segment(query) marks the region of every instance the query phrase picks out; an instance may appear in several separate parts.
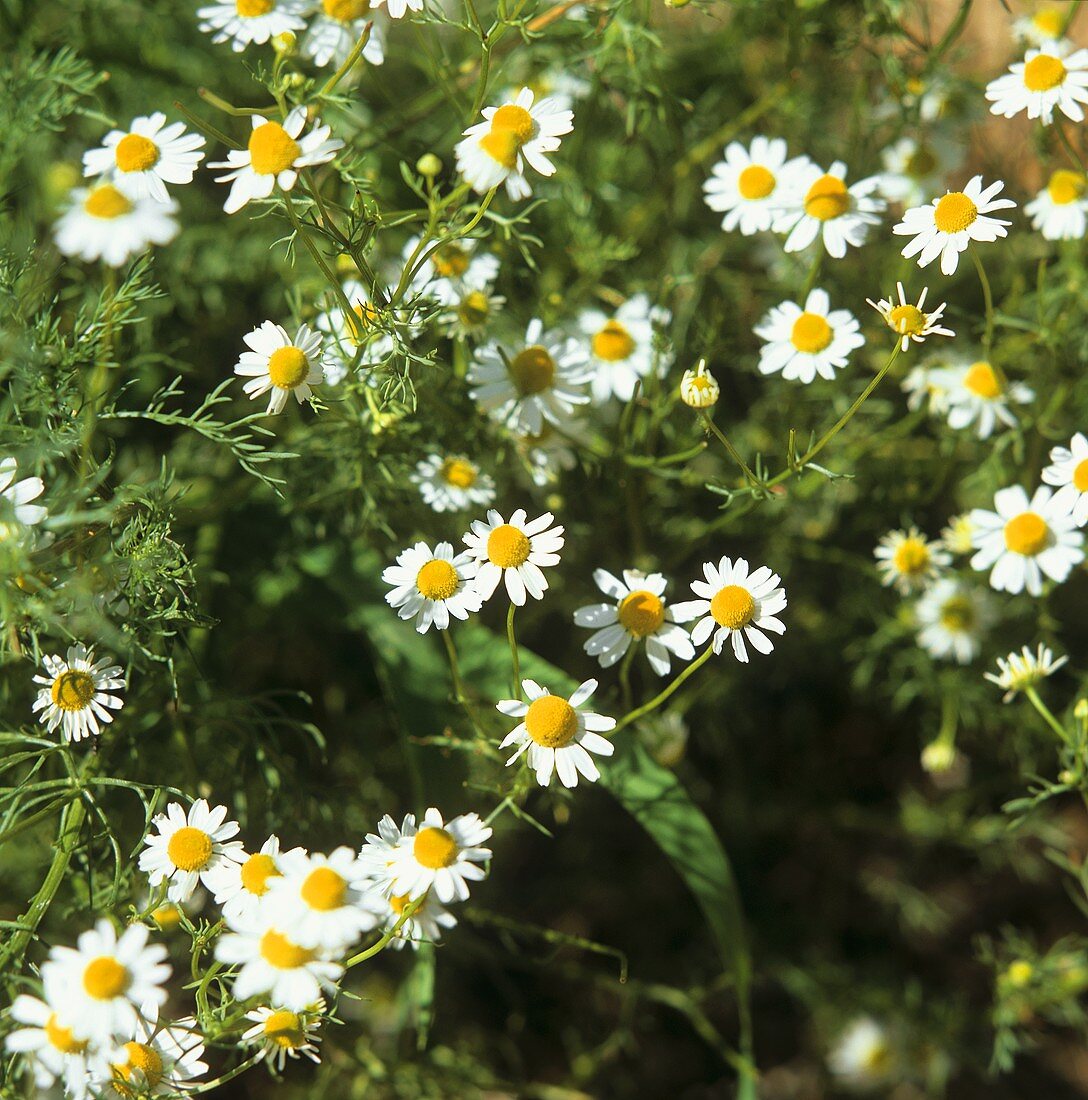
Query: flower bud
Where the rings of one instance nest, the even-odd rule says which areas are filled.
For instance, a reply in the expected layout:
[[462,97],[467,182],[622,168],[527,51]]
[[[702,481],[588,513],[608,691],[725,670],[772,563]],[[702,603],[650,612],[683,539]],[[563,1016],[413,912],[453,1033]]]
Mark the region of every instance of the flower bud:
[[426,153],[420,157],[416,163],[416,171],[422,176],[429,179],[437,176],[442,170],[442,162],[434,153]]
[[275,53],[280,57],[287,57],[294,53],[296,47],[297,41],[296,35],[290,31],[285,31],[274,36],[271,41]]
[[719,400],[720,388],[716,380],[707,367],[705,360],[701,359],[694,370],[690,369],[685,371],[680,386],[680,396],[684,403],[693,408],[701,409],[713,406]]
[[1030,983],[1034,975],[1034,969],[1031,963],[1025,960],[1015,960],[1008,968],[1005,973],[1005,977],[1009,984],[1016,988],[1022,988]]
[[944,773],[950,770],[956,762],[957,755],[955,746],[940,740],[936,740],[925,746],[921,755],[921,764],[924,770],[931,775]]

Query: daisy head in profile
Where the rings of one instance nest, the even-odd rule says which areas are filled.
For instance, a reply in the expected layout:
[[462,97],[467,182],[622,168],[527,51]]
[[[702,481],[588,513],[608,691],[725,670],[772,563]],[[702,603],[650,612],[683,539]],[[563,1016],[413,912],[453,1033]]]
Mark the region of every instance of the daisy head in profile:
[[184,124],[179,122],[167,125],[165,114],[157,113],[135,118],[127,130],[114,129],[107,134],[101,146],[85,153],[83,157],[84,176],[107,176],[121,182],[127,194],[135,199],[150,197],[162,203],[169,201],[167,185],[183,185],[191,183],[197,168],[204,155],[205,138],[199,134],[186,133]]
[[518,606],[525,605],[527,595],[540,600],[549,585],[543,570],[559,563],[559,552],[564,544],[564,526],[553,526],[553,513],[546,513],[529,522],[525,509],[517,509],[506,522],[498,511],[490,509],[485,520],[475,520],[463,539],[476,566],[475,588],[484,601],[491,598],[501,581],[505,582],[506,589],[512,603]]
[[1077,527],[1084,527],[1088,522],[1088,438],[1084,433],[1078,432],[1073,435],[1068,446],[1056,446],[1049,452],[1050,463],[1042,472],[1042,480],[1048,485],[1054,487],[1054,507],[1067,510]]
[[415,618],[418,633],[426,633],[432,625],[439,631],[448,629],[452,618],[463,620],[480,609],[482,602],[481,596],[473,582],[476,566],[474,556],[466,551],[455,555],[453,545],[447,542],[438,543],[432,551],[426,542],[421,541],[399,554],[394,565],[385,569],[382,575],[383,582],[392,586],[385,598],[403,620]]
[[100,260],[110,267],[121,267],[132,257],[143,253],[152,245],[163,245],[172,241],[180,229],[174,215],[179,207],[171,198],[161,202],[149,197],[135,198],[117,183],[104,179],[87,188],[78,188],[72,192],[68,207],[55,224],[54,237],[57,247],[62,254],[89,262]]
[[1046,126],[1054,121],[1054,111],[1059,111],[1073,122],[1082,122],[1085,116],[1083,104],[1088,103],[1088,49],[1075,49],[1066,41],[1050,41],[1027,51],[1023,61],[1011,65],[1008,72],[992,81],[986,88],[986,99],[991,102],[991,113],[1009,118],[1025,111],[1029,119],[1038,119]]
[[41,686],[32,707],[50,733],[60,727],[65,740],[73,742],[101,734],[102,726],[112,722],[114,715],[110,712],[122,709],[123,701],[115,692],[125,687],[123,669],[108,658],[94,659],[94,651],[77,642],[68,648],[66,656],[43,655],[43,675],[36,675],[33,681]]
[[1062,668],[1069,661],[1066,655],[1055,658],[1053,651],[1041,642],[1034,652],[1026,645],[1019,651],[997,659],[998,673],[984,673],[985,678],[1005,691],[1002,701],[1007,704],[1013,700],[1017,694],[1030,689]]
[[759,369],[765,375],[780,372],[785,380],[811,383],[817,376],[830,380],[835,379],[836,371],[846,365],[851,354],[865,343],[858,321],[847,309],[832,310],[829,296],[823,289],[812,289],[802,307],[790,300],[772,308],[753,331],[765,342],[760,354]]
[[1069,5],[1044,4],[1029,13],[1014,21],[1012,29],[1015,36],[1021,42],[1039,47],[1062,38],[1065,32],[1067,16],[1070,14]]
[[947,304],[942,303],[930,310],[924,309],[929,288],[923,288],[915,305],[907,300],[903,283],[896,282],[898,300],[890,298],[877,301],[866,299],[867,303],[879,313],[887,326],[898,335],[901,351],[907,351],[912,342],[923,343],[930,336],[938,335],[952,338],[956,334],[939,324]]
[[282,412],[292,394],[300,405],[310,400],[314,394],[311,387],[324,381],[324,357],[322,351],[322,335],[311,330],[307,324],[300,325],[293,339],[283,327],[268,320],[242,338],[249,349],[242,353],[234,368],[234,374],[248,379],[243,388],[248,397],[255,400],[269,393],[267,413],[274,415]]
[[246,1018],[253,1025],[241,1035],[242,1045],[256,1049],[256,1060],[266,1061],[270,1068],[281,1074],[288,1059],[307,1058],[315,1064],[321,1062],[318,1044],[322,1041],[318,1031],[325,1008],[324,999],[319,999],[314,1005],[300,1011],[263,1005],[246,1013]]
[[812,165],[806,155],[788,159],[786,142],[779,138],[770,139],[761,135],[753,138],[748,148],[736,140],[725,147],[723,159],[712,167],[712,174],[703,187],[706,204],[711,210],[723,214],[721,228],[726,231],[738,230],[745,236],[770,229],[781,208],[783,192],[788,189],[795,173]]
[[1081,239],[1088,233],[1088,178],[1084,173],[1067,169],[1059,169],[1052,173],[1048,183],[1023,210],[1031,219],[1033,228],[1048,240]]

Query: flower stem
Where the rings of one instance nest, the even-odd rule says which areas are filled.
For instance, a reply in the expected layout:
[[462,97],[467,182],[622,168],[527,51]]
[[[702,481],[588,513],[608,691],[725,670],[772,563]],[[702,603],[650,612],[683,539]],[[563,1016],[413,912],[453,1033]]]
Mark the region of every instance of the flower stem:
[[992,344],[994,325],[994,309],[992,292],[989,280],[976,249],[972,244],[969,248],[971,257],[979,276],[983,291],[986,317],[983,344],[988,356]]
[[370,39],[373,24],[368,21],[362,34],[343,63],[329,79],[317,94],[318,100],[327,97],[358,61]]
[[1024,694],[1042,718],[1066,745],[1070,745],[1071,741],[1068,733],[1042,700],[1034,686],[1024,687]]
[[699,411],[706,430],[717,438],[732,459],[742,470],[747,481],[754,486],[762,484],[740,454],[723,432],[716,426],[711,416],[704,410]]
[[632,706],[632,694],[630,682],[630,675],[633,659],[638,646],[636,640],[632,638],[622,662],[619,675],[624,709],[628,712]]
[[507,617],[507,637],[511,652],[514,698],[521,700],[522,694],[519,653],[515,633],[515,619],[516,605],[511,601]]
[[656,709],[675,693],[687,679],[709,659],[713,652],[713,645],[709,644],[701,655],[679,673],[668,686],[646,704],[630,712],[617,723],[612,735],[620,730]]
[[455,701],[459,703],[467,703],[467,697],[465,693],[459,670],[459,666],[455,647],[448,627],[446,630],[440,631],[446,650],[450,666]]
[[344,964],[344,970],[348,969],[372,957],[381,951],[396,935],[402,927],[422,905],[425,899],[426,894],[407,905],[394,925],[377,941],[370,947],[349,958]]

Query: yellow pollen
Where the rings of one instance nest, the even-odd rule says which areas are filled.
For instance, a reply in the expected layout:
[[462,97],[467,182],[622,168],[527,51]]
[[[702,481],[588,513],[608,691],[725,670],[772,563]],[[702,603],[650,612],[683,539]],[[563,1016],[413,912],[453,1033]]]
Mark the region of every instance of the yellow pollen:
[[400,916],[410,901],[410,895],[407,893],[399,895],[394,895],[389,898],[389,904],[395,915]]
[[439,471],[439,476],[448,484],[458,488],[465,489],[471,488],[477,480],[477,472],[474,466],[465,460],[456,458],[447,458],[442,464]]
[[543,392],[551,386],[555,376],[556,364],[548,350],[540,345],[532,345],[523,349],[511,358],[509,362],[508,372],[516,388],[522,396],[530,396]]
[[776,186],[776,179],[771,171],[760,165],[750,165],[743,170],[738,178],[738,189],[742,197],[747,200],[755,200],[765,198],[773,192]]
[[479,147],[500,165],[509,170],[513,170],[516,166],[519,152],[521,147],[515,134],[509,130],[496,130],[492,129],[479,139]]
[[1088,458],[1078,463],[1073,472],[1072,482],[1077,491],[1083,493],[1088,491]]
[[295,1049],[303,1045],[306,1040],[301,1018],[297,1013],[285,1009],[281,1009],[271,1013],[265,1020],[263,1027],[265,1038],[280,1048],[288,1050]]
[[829,346],[833,339],[833,330],[824,317],[814,313],[804,312],[794,322],[790,338],[793,345],[799,352],[813,354],[821,352]]
[[807,214],[821,221],[827,221],[838,217],[845,213],[849,205],[849,195],[844,181],[831,175],[824,175],[811,186],[804,200],[804,206]]
[[176,927],[180,924],[182,913],[181,909],[174,903],[165,903],[152,911],[151,916],[158,926],[163,929]]
[[509,524],[503,524],[493,530],[488,536],[487,551],[489,561],[503,569],[518,567],[526,562],[531,552],[531,541],[520,529]]
[[926,572],[930,565],[931,557],[929,549],[925,542],[921,539],[916,537],[906,537],[896,548],[893,555],[892,562],[897,572],[905,576],[917,576]]
[[71,1054],[80,1053],[86,1049],[88,1042],[75,1039],[72,1029],[63,1026],[58,1023],[56,1013],[51,1013],[44,1026],[46,1036],[53,1048],[64,1054]]
[[276,969],[289,970],[301,968],[315,958],[313,951],[299,946],[273,928],[265,932],[260,941],[259,950],[263,959]]
[[552,695],[545,695],[531,702],[525,717],[526,730],[533,741],[545,748],[560,748],[571,742],[578,731],[577,713],[572,705],[563,698]]
[[269,358],[268,369],[269,377],[273,385],[282,389],[292,389],[304,381],[309,372],[309,363],[306,356],[298,347],[286,346],[275,350]]
[[450,278],[463,276],[469,267],[470,255],[465,249],[456,244],[450,244],[436,251],[431,257],[431,263],[437,275],[443,278]]
[[1038,93],[1047,91],[1059,86],[1064,82],[1066,74],[1066,68],[1060,59],[1052,55],[1040,54],[1025,64],[1023,75],[1024,84],[1028,91]]
[[303,882],[300,891],[301,898],[310,908],[324,912],[342,907],[345,903],[348,885],[344,878],[330,867],[322,866],[312,871]]
[[70,712],[82,710],[91,702],[95,693],[95,685],[93,677],[87,672],[82,670],[66,670],[57,676],[51,686],[50,694],[53,704],[61,710]]
[[616,320],[609,320],[592,338],[591,344],[594,356],[600,359],[612,362],[626,360],[635,351],[636,343],[626,328]]
[[469,293],[461,302],[458,308],[458,317],[462,324],[468,327],[476,327],[484,324],[490,313],[490,302],[486,293],[477,290]]
[[368,0],[323,0],[323,8],[326,15],[332,19],[344,23],[349,23],[361,19],[369,7]]
[[420,594],[428,599],[439,601],[450,599],[458,590],[458,577],[456,571],[450,562],[442,559],[432,559],[423,565],[417,573],[416,586]]
[[1001,384],[992,366],[988,362],[981,361],[973,364],[965,375],[963,384],[966,389],[983,399],[992,400],[1002,395],[1002,390]]
[[637,590],[624,597],[618,608],[617,613],[620,624],[631,634],[640,638],[653,634],[664,622],[665,614],[664,605],[660,598],[646,590]]
[[734,630],[742,627],[750,621],[755,611],[755,602],[749,591],[741,586],[733,584],[724,587],[716,593],[711,602],[710,610],[712,616],[720,625]]
[[113,219],[130,213],[133,209],[133,203],[115,187],[110,184],[102,184],[94,189],[84,201],[84,210],[93,217],[104,219]]
[[171,837],[167,845],[167,856],[176,867],[185,872],[197,871],[206,866],[213,852],[213,840],[205,831],[190,826],[186,826],[177,830]]
[[1066,205],[1077,201],[1084,195],[1088,181],[1083,174],[1065,169],[1059,169],[1053,173],[1047,187],[1050,198],[1056,205]]
[[1024,512],[1008,521],[1004,529],[1004,536],[1007,550],[1025,556],[1035,556],[1045,549],[1049,541],[1049,527],[1040,515],[1032,512]]
[[133,1041],[124,1043],[124,1049],[128,1057],[125,1063],[113,1064],[115,1079],[114,1083],[117,1091],[127,1096],[135,1095],[133,1090],[124,1084],[138,1075],[137,1082],[146,1084],[150,1088],[157,1086],[163,1078],[164,1068],[161,1056],[151,1046]]
[[256,896],[262,896],[269,890],[268,879],[278,877],[282,874],[277,868],[273,857],[265,853],[258,853],[250,856],[242,865],[240,875],[243,888],[248,892]]
[[974,626],[975,620],[974,606],[969,598],[965,596],[954,596],[945,602],[940,609],[940,624],[948,631],[954,633],[966,633]]
[[1055,8],[1043,8],[1036,12],[1032,18],[1033,25],[1049,39],[1056,39],[1061,37],[1064,27],[1064,17],[1062,12]]
[[939,199],[934,212],[934,220],[936,228],[943,233],[953,234],[966,230],[976,219],[979,213],[976,204],[962,192],[951,192]]
[[157,145],[147,138],[137,134],[127,134],[115,146],[115,159],[118,169],[123,172],[140,172],[148,170],[157,163],[160,155]]
[[886,319],[888,324],[893,330],[902,335],[918,335],[924,330],[926,323],[926,315],[914,305],[899,305],[889,311]]
[[83,974],[83,984],[85,992],[92,998],[98,1000],[111,1000],[122,994],[128,988],[131,979],[128,969],[111,956],[99,956],[91,961],[86,967]]
[[274,6],[274,0],[236,0],[236,8],[238,15],[244,18],[255,18],[268,14]]
[[269,121],[262,124],[253,130],[248,143],[252,169],[256,173],[264,175],[277,174],[291,167],[300,154],[300,147],[279,123]]
[[533,118],[525,108],[511,104],[507,104],[498,108],[491,120],[491,132],[508,132],[512,134],[520,147],[533,137],[535,126]]
[[460,849],[453,836],[443,828],[428,826],[416,833],[413,844],[413,853],[416,860],[426,868],[435,870],[448,867],[456,861]]

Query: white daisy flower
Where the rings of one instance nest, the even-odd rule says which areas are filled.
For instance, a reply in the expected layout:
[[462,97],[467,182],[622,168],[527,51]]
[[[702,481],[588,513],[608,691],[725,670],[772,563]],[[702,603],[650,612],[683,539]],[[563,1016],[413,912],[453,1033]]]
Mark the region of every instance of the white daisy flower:
[[173,215],[179,207],[171,198],[163,203],[150,198],[133,199],[111,182],[98,182],[88,189],[76,189],[72,192],[69,205],[56,224],[54,234],[56,245],[62,254],[89,262],[99,260],[112,267],[122,267],[130,257],[145,252],[150,245],[166,245],[177,235],[179,228]]
[[955,146],[949,142],[934,138],[920,141],[912,137],[902,137],[882,153],[883,172],[880,177],[880,191],[889,202],[895,202],[910,206],[922,205],[928,196],[939,189],[946,174],[957,167],[961,159]]
[[1025,644],[1019,653],[1013,652],[1006,657],[997,659],[998,674],[985,673],[984,677],[1005,691],[1002,702],[1008,704],[1018,693],[1052,675],[1067,663],[1069,657],[1063,656],[1055,659],[1051,650],[1046,646],[1040,643],[1035,653]]
[[246,1030],[241,1037],[242,1045],[259,1047],[257,1059],[266,1061],[277,1073],[282,1073],[287,1060],[305,1057],[315,1063],[320,1063],[320,1053],[317,1045],[322,1039],[317,1033],[325,1003],[319,1000],[311,1011],[294,1011],[290,1009],[262,1006],[246,1013],[246,1019],[254,1022],[254,1026]]
[[783,197],[782,212],[777,215],[772,227],[775,232],[788,234],[784,247],[786,252],[801,251],[819,238],[830,256],[838,258],[845,256],[848,246],[857,247],[864,243],[871,225],[879,224],[886,202],[879,194],[880,178],[875,176],[861,180],[848,188],[845,182],[846,164],[836,161],[825,174],[816,164],[805,164],[790,174],[789,193]]
[[[443,932],[456,927],[457,921],[453,914],[431,894],[426,893],[421,903],[401,925],[393,939],[388,943],[391,948],[399,950],[408,945],[417,950],[421,943],[434,943],[440,940]],[[386,896],[378,895],[384,908],[382,920],[385,932],[391,931],[401,919],[412,898],[407,894]]]
[[[279,865],[281,850],[279,838],[273,833],[262,845],[259,851],[251,854],[241,851],[233,858],[221,861],[207,872],[207,882],[216,903],[222,907],[223,916],[229,926],[256,916],[273,880],[282,874]],[[302,848],[293,848],[287,854],[304,853]]]
[[473,556],[466,552],[455,555],[452,543],[439,542],[432,551],[426,542],[421,541],[399,554],[394,565],[383,570],[382,581],[394,587],[386,595],[386,602],[397,610],[400,618],[406,620],[415,617],[417,632],[426,633],[433,624],[438,631],[449,628],[451,616],[461,620],[480,610],[483,601],[473,582],[475,570]]
[[1088,438],[1078,431],[1072,438],[1068,448],[1059,446],[1050,450],[1050,465],[1043,469],[1041,477],[1046,484],[1057,487],[1053,500],[1054,507],[1063,509],[1069,513],[1077,527],[1084,527],[1088,522]]
[[488,475],[481,472],[478,466],[465,456],[432,454],[417,464],[410,480],[419,488],[422,498],[435,512],[462,511],[473,505],[485,506],[493,502],[495,495],[494,480]]
[[464,814],[445,823],[437,808],[428,809],[417,830],[414,815],[407,815],[404,820],[401,839],[392,854],[394,862],[391,871],[393,895],[407,895],[414,900],[433,890],[438,901],[447,904],[455,900],[464,902],[469,896],[468,881],[482,881],[487,874],[481,864],[491,859],[491,851],[480,846],[492,835],[493,830],[475,813]]
[[1081,239],[1088,231],[1088,180],[1083,173],[1060,168],[1053,173],[1046,187],[1036,195],[1035,199],[1025,205],[1024,211],[1031,219],[1033,228],[1048,240]]
[[833,1074],[852,1086],[859,1088],[871,1088],[887,1080],[894,1061],[894,1056],[885,1028],[867,1015],[853,1021],[842,1034],[828,1056],[828,1065]]
[[182,185],[191,183],[197,168],[204,155],[205,137],[196,133],[186,133],[184,124],[179,122],[167,126],[165,113],[156,112],[151,115],[135,117],[127,131],[115,129],[106,134],[101,147],[86,152],[83,157],[84,176],[108,176],[122,187],[125,194],[134,199],[149,197],[163,203],[170,201],[166,184]]
[[214,32],[213,43],[230,42],[233,50],[240,53],[250,42],[262,45],[282,33],[302,31],[307,25],[301,15],[309,5],[310,0],[233,0],[229,3],[215,4],[198,9],[199,29],[204,32]]
[[489,285],[471,289],[466,282],[459,298],[448,305],[436,318],[444,334],[454,337],[467,338],[479,338],[487,329],[506,302],[505,297],[492,293]]
[[277,184],[285,192],[293,188],[301,168],[322,164],[331,160],[344,143],[340,139],[331,138],[331,129],[316,119],[309,133],[301,136],[307,120],[307,109],[299,105],[290,112],[282,124],[257,115],[252,116],[252,129],[246,150],[229,150],[225,162],[210,162],[208,167],[230,169],[226,174],[216,177],[216,182],[233,184],[223,210],[229,214],[235,213],[252,200],[269,198]]
[[980,652],[982,635],[993,620],[993,606],[988,594],[969,587],[954,579],[944,578],[937,581],[925,591],[916,605],[915,613],[919,629],[918,644],[936,659],[953,660],[961,664],[970,663]]
[[704,360],[700,360],[695,368],[686,370],[682,378],[679,389],[681,398],[685,404],[692,408],[701,409],[713,406],[720,398],[720,386]]
[[893,234],[914,237],[901,252],[904,257],[918,256],[918,266],[924,268],[940,255],[942,274],[951,275],[957,270],[960,254],[966,250],[972,241],[992,242],[1007,235],[1008,221],[988,216],[995,211],[1014,208],[1015,201],[995,197],[1004,187],[1003,181],[996,181],[984,189],[981,175],[975,175],[960,192],[949,192],[928,204],[906,210],[901,221],[893,227]]
[[760,653],[769,654],[774,646],[766,632],[784,634],[785,626],[776,616],[787,606],[787,600],[778,575],[765,566],[750,572],[748,563],[744,558],[732,559],[724,555],[717,564],[703,563],[704,581],[692,581],[691,589],[699,599],[672,606],[674,617],[679,623],[700,619],[691,630],[691,640],[695,646],[701,646],[713,633],[713,650],[718,655],[728,639],[738,662],[749,662],[746,640]]
[[943,546],[952,553],[958,555],[965,555],[972,552],[975,528],[968,513],[952,516],[946,527],[941,530],[940,541]]
[[[302,42],[302,53],[313,60],[316,67],[332,66],[338,68],[345,63],[366,29],[370,7],[369,0],[320,0],[317,12]],[[371,25],[370,34],[361,56],[371,65],[382,65],[384,60],[384,48],[382,34],[376,23]]]
[[185,1094],[187,1083],[207,1073],[208,1065],[202,1059],[205,1050],[203,1038],[194,1019],[188,1018],[171,1025],[163,1025],[158,1020],[158,1006],[148,1005],[146,1015],[138,1018],[132,1037],[121,1044],[110,1065],[113,1090],[123,1097],[167,1096],[174,1097]]
[[523,720],[500,742],[500,750],[517,744],[517,751],[507,761],[507,766],[513,765],[525,752],[539,786],[548,786],[554,772],[565,788],[577,787],[579,774],[591,783],[601,777],[591,755],[610,756],[614,753],[614,744],[599,734],[615,727],[616,719],[579,709],[596,690],[598,683],[594,678],[583,682],[568,699],[554,695],[531,679],[524,679],[521,687],[529,703],[513,699],[502,700],[495,706],[502,714]]
[[1024,383],[1014,382],[1004,384],[990,363],[982,360],[971,364],[945,368],[941,375],[947,404],[948,423],[953,429],[961,430],[977,422],[978,439],[988,439],[998,422],[1008,427],[1015,427],[1018,422],[1010,404],[1024,405],[1035,399],[1034,391]]
[[637,381],[655,371],[662,372],[671,360],[654,352],[654,327],[668,325],[672,313],[662,308],[652,306],[646,294],[639,294],[627,300],[611,317],[598,310],[585,310],[579,319],[579,327],[588,339],[590,365],[593,371],[591,388],[594,401],[600,404],[614,396],[625,402],[632,399]]
[[1030,500],[1024,489],[1017,485],[999,490],[994,497],[995,512],[976,508],[969,515],[976,529],[973,542],[977,551],[970,561],[972,568],[979,570],[991,569],[990,584],[997,590],[1016,594],[1026,589],[1031,596],[1041,595],[1043,576],[1060,583],[1066,579],[1074,566],[1083,560],[1082,537],[1066,504],[1054,500],[1051,489],[1041,485]]
[[942,303],[931,311],[925,313],[924,308],[928,287],[923,288],[916,305],[907,302],[903,283],[897,282],[898,303],[889,298],[875,302],[866,298],[867,303],[881,315],[888,327],[899,335],[901,351],[907,351],[911,342],[921,343],[931,335],[953,337],[956,333],[938,325],[947,303]]
[[396,343],[384,326],[384,321],[378,308],[373,304],[365,287],[358,280],[348,280],[343,285],[344,296],[352,306],[352,316],[348,316],[336,297],[329,308],[317,315],[313,326],[328,337],[324,351],[323,366],[326,384],[338,385],[350,371],[375,366],[387,361],[396,349]]
[[553,333],[545,333],[539,318],[529,322],[521,348],[509,356],[496,342],[477,348],[467,377],[473,399],[504,424],[526,434],[539,434],[545,420],[560,426],[573,414],[575,406],[586,404],[591,400],[583,388],[593,375],[586,349],[580,341]]
[[572,422],[562,436],[546,422],[540,432],[523,435],[516,440],[519,453],[527,465],[533,484],[542,488],[557,483],[562,472],[575,469],[579,458],[571,440],[582,439],[583,431],[581,424]]
[[16,481],[17,461],[12,457],[5,457],[0,462],[0,530],[0,541],[10,538],[20,538],[25,532],[25,528],[37,525],[45,519],[48,513],[47,508],[33,503],[44,491],[44,483],[40,477],[29,477]]
[[34,675],[34,682],[42,685],[32,706],[33,712],[40,712],[39,720],[51,733],[60,727],[66,741],[77,742],[87,737],[100,735],[102,725],[113,722],[112,710],[121,710],[124,700],[111,693],[125,687],[123,669],[106,658],[94,661],[94,650],[77,643],[68,648],[66,658],[55,655],[43,655],[42,664],[45,675]]
[[415,831],[415,815],[407,814],[399,826],[388,813],[378,822],[378,833],[368,833],[358,855],[378,893],[386,897],[391,896],[397,861],[397,851],[404,838]]
[[477,193],[483,194],[505,182],[508,195],[515,200],[527,198],[532,191],[524,175],[526,163],[545,178],[553,175],[556,169],[546,156],[559,149],[562,136],[573,130],[573,114],[546,97],[534,104],[534,92],[528,88],[522,88],[513,101],[483,109],[484,121],[469,127],[455,149],[457,168]]
[[745,236],[769,230],[781,208],[783,185],[797,170],[810,167],[811,162],[806,155],[787,160],[787,145],[783,139],[755,136],[747,150],[741,142],[732,142],[724,149],[724,158],[713,166],[712,175],[703,186],[706,204],[711,210],[725,214],[720,227],[726,231],[738,229]]
[[[403,17],[407,11],[419,12],[423,10],[424,4],[423,0],[388,0],[386,7],[389,17],[395,20]],[[371,6],[376,9],[382,6],[387,0],[372,0]]]
[[942,415],[948,411],[948,383],[943,369],[928,365],[921,365],[911,369],[901,384],[901,388],[907,396],[907,406],[912,412],[924,408],[931,415]]
[[543,569],[559,564],[559,552],[564,544],[564,526],[551,527],[553,515],[549,512],[528,523],[525,509],[517,509],[507,522],[495,509],[489,509],[486,521],[475,520],[463,538],[478,567],[474,583],[483,601],[490,599],[501,580],[505,580],[506,590],[513,604],[523,606],[527,595],[540,600],[549,585]]
[[1023,42],[1036,46],[1040,46],[1062,38],[1064,34],[1066,22],[1066,12],[1054,5],[1046,5],[1027,15],[1014,21],[1012,28],[1016,37]]
[[156,815],[152,823],[158,833],[145,837],[145,848],[139,856],[139,868],[148,875],[152,888],[169,881],[167,895],[170,900],[179,903],[186,902],[200,883],[213,890],[217,872],[228,862],[239,863],[246,858],[241,842],[231,840],[239,831],[238,822],[226,820],[228,811],[224,805],[211,808],[203,797],[192,804],[187,813],[179,803],[168,804],[165,813]]
[[323,337],[304,324],[300,325],[293,340],[285,329],[271,321],[266,321],[242,338],[250,350],[242,353],[234,368],[235,375],[248,378],[242,389],[250,399],[257,399],[270,392],[267,414],[274,415],[282,412],[292,392],[300,405],[310,400],[313,394],[311,387],[324,381],[324,357],[322,351]]
[[[490,253],[476,254],[476,240],[466,238],[447,243],[430,254],[412,279],[411,288],[436,300],[446,307],[460,303],[467,288],[487,289],[498,275],[500,264],[498,258]],[[403,260],[408,263],[419,245],[420,237],[414,236],[404,245]]]
[[951,556],[936,543],[930,541],[913,525],[909,530],[895,530],[883,535],[874,552],[882,582],[886,586],[894,585],[900,594],[905,595],[926,588],[951,561]]
[[600,590],[616,602],[588,605],[574,611],[574,625],[595,630],[583,646],[586,653],[597,658],[601,668],[611,667],[625,655],[632,644],[644,639],[647,659],[656,674],[663,676],[671,670],[670,652],[682,660],[690,660],[695,653],[687,630],[678,624],[664,598],[667,581],[662,574],[645,574],[636,570],[624,570],[622,581],[604,569],[596,569],[593,577]]
[[108,920],[100,919],[93,930],[84,931],[78,938],[76,947],[54,946],[41,969],[45,999],[55,1009],[58,1023],[98,1045],[105,1045],[112,1036],[132,1035],[141,1013],[163,1004],[168,996],[162,984],[170,977],[171,967],[165,962],[167,950],[160,944],[148,945],[149,929],[139,924],[129,925],[119,937]]
[[760,352],[759,371],[766,375],[781,371],[784,379],[809,384],[818,376],[833,381],[837,369],[844,367],[853,351],[864,345],[865,339],[859,332],[860,324],[848,310],[831,310],[829,295],[823,289],[813,289],[809,294],[803,308],[792,301],[786,301],[772,308],[753,330],[765,343]]
[[1082,104],[1088,103],[1088,49],[1073,49],[1068,42],[1051,41],[1038,48],[1029,49],[1023,61],[1011,65],[1008,73],[997,78],[987,85],[985,96],[992,104],[991,113],[1009,118],[1025,110],[1029,119],[1040,119],[1044,125],[1051,125],[1056,109],[1074,122],[1083,122],[1085,115]]

